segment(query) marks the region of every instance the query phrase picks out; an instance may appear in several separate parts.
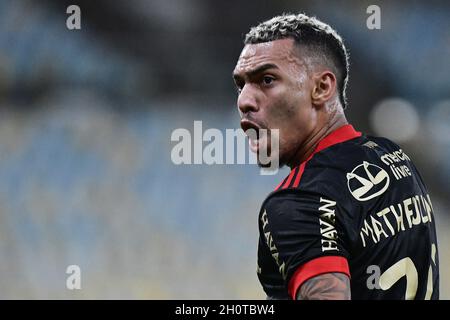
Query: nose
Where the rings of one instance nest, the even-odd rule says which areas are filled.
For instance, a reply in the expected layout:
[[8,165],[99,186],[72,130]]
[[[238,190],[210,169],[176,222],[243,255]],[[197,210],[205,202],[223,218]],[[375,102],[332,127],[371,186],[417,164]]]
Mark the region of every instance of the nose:
[[237,101],[238,107],[241,113],[244,114],[251,112],[255,112],[258,111],[258,106],[257,102],[255,89],[250,85],[249,84],[245,84],[240,93]]

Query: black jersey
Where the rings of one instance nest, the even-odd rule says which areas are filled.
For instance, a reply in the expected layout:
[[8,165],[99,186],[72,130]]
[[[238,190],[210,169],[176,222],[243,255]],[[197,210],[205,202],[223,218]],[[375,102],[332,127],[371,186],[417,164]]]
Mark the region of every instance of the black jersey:
[[419,173],[409,157],[394,143],[384,138],[366,136],[354,130],[350,124],[336,130],[321,141],[309,159],[295,168],[263,202],[259,217],[258,276],[268,298],[287,299],[295,297],[297,289],[309,278],[328,272],[340,272],[350,276],[352,299],[439,299],[439,265],[434,216],[430,197]]

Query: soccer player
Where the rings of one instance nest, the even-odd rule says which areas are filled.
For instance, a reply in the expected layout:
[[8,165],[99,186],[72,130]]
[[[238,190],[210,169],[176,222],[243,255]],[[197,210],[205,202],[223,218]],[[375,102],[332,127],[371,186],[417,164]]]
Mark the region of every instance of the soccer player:
[[238,103],[242,130],[279,129],[279,151],[271,147],[269,138],[250,137],[250,144],[258,157],[264,147],[271,157],[278,157],[280,166],[287,165],[292,171],[263,202],[259,216],[258,277],[269,299],[439,299],[439,265],[434,216],[430,197],[421,176],[408,155],[396,144],[385,138],[367,136],[357,131],[348,123],[344,114],[349,65],[347,51],[340,36],[328,25],[315,18],[300,14],[277,16],[252,28],[246,35],[243,49],[233,73],[238,92]]

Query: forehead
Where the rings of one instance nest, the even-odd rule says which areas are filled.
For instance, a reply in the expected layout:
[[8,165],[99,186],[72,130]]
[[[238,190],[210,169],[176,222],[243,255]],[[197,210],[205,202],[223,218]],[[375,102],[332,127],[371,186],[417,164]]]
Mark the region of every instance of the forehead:
[[245,45],[238,60],[234,73],[246,73],[263,64],[271,63],[276,65],[282,69],[283,67],[294,63],[300,66],[301,62],[299,56],[295,54],[294,45],[294,39],[282,39],[263,43],[251,44]]

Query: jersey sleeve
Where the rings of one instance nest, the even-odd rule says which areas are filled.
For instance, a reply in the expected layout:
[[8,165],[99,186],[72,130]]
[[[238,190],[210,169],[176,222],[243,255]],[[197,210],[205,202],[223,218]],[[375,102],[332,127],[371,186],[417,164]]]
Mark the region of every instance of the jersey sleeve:
[[338,272],[350,275],[347,259],[348,255],[348,249],[344,239],[340,218],[340,211],[342,210],[334,200],[319,194],[304,192],[297,190],[286,190],[274,194],[267,199],[260,217],[260,227],[268,248],[279,269],[287,287],[290,296],[295,299],[297,289],[308,279],[323,273]]

